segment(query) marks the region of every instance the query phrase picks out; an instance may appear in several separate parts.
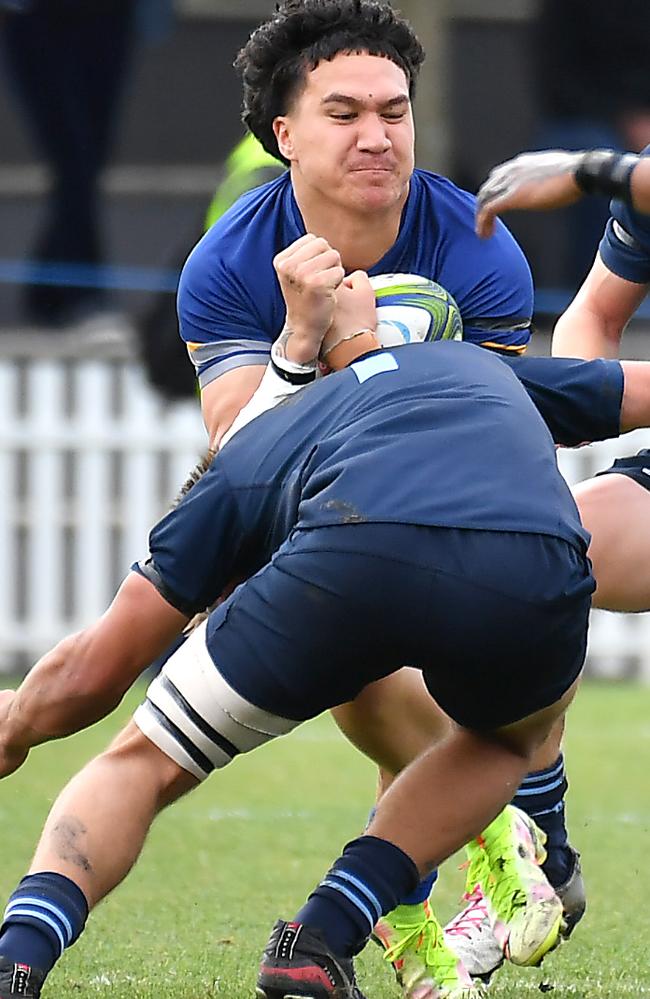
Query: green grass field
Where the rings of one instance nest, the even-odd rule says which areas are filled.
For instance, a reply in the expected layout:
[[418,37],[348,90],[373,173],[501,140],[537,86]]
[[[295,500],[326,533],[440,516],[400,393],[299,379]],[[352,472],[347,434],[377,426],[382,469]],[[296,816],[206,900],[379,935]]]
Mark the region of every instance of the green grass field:
[[[360,832],[373,796],[374,768],[346,744],[327,716],[220,772],[157,821],[139,863],[125,883],[94,912],[82,939],[65,956],[48,981],[44,998],[87,995],[126,999],[191,999],[252,997],[258,958],[275,917],[291,917],[347,840]],[[569,815],[574,844],[582,851],[590,907],[573,940],[547,959],[543,970],[506,969],[495,981],[490,993],[508,999],[537,991],[542,980],[554,984],[556,996],[613,997],[650,993],[650,968],[646,949],[650,934],[648,839],[650,828],[650,689],[631,685],[586,684],[572,710],[566,744],[571,781]],[[136,694],[109,720],[61,743],[37,749],[21,771],[1,784],[0,797],[1,842],[0,895],[4,900],[24,872],[50,804],[65,780],[105,744],[138,703]],[[400,995],[376,948],[369,946],[359,960],[359,980],[369,999]],[[455,911],[463,881],[453,860],[446,866],[438,888],[438,914],[445,920]]]

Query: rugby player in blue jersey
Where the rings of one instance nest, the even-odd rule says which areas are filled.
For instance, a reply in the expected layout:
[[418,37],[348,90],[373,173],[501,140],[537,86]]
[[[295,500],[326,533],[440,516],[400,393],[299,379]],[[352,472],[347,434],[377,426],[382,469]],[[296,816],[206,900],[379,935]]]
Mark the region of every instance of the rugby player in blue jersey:
[[[410,25],[382,0],[281,0],[274,14],[254,32],[236,60],[244,85],[244,122],[268,152],[280,157],[288,167],[287,174],[245,195],[209,230],[190,255],[181,275],[178,298],[180,331],[197,369],[205,421],[212,444],[216,445],[258,387],[272,346],[286,326],[308,334],[318,322],[319,298],[299,277],[283,296],[272,264],[276,255],[308,234],[323,238],[333,250],[332,264],[342,275],[360,268],[372,275],[391,272],[416,273],[436,280],[454,296],[462,315],[465,340],[508,354],[521,354],[529,340],[533,298],[530,271],[520,248],[500,223],[491,242],[479,241],[474,232],[475,198],[443,177],[414,167],[414,132],[411,102],[424,52]],[[383,787],[414,752],[406,732],[394,738],[394,713],[417,711],[422,695],[420,678],[407,672],[366,690],[362,698],[335,711],[337,722],[354,742],[384,761]],[[568,843],[562,808],[566,783],[562,756],[543,747],[533,761],[533,772],[515,802],[536,815],[548,836],[546,874],[565,898],[574,922],[585,907],[577,856]],[[428,878],[405,902],[392,933],[411,935],[415,922],[428,935],[426,904],[433,878]]]
[[[54,806],[29,874],[10,898],[0,936],[0,997],[38,996],[44,975],[82,930],[88,910],[129,871],[156,812],[235,756],[289,730],[409,661],[421,664],[427,688],[458,726],[387,791],[367,834],[350,845],[300,914],[300,921],[278,926],[262,966],[259,988],[264,995],[359,997],[349,961],[375,924],[431,867],[484,828],[474,854],[513,960],[526,964],[546,943],[550,930],[498,875],[521,864],[518,851],[502,855],[502,822],[512,825],[514,844],[529,852],[534,848],[527,825],[511,814],[490,824],[529,764],[530,755],[571,698],[584,654],[592,582],[586,555],[587,538],[566,485],[557,470],[552,437],[506,363],[469,344],[437,343],[373,351],[242,429],[220,452],[203,478],[150,535],[150,558],[135,566],[106,615],[81,634],[62,643],[24,681],[3,724],[3,772],[19,765],[31,745],[79,726],[79,712],[103,714],[108,706],[90,688],[97,661],[120,688],[175,636],[195,610],[210,604],[233,576],[249,577],[168,662],[132,723],[114,745],[73,780]],[[569,444],[618,434],[648,419],[648,365],[532,359],[512,361],[557,440]],[[340,309],[324,349],[368,338],[376,321],[373,293],[365,275],[356,275],[339,289]],[[473,997],[477,992],[458,965],[439,981],[423,966],[406,985],[410,998]],[[538,901],[557,931],[562,906],[540,874]],[[498,690],[493,716],[485,720],[484,703]],[[376,614],[389,592],[392,614]]]
[[517,244],[502,225],[489,245],[477,239],[473,231],[475,198],[443,177],[414,168],[414,132],[411,102],[424,53],[411,27],[384,0],[283,0],[274,15],[254,32],[237,59],[244,81],[244,121],[265,148],[290,167],[283,176],[244,195],[215,224],[193,250],[182,272],[178,298],[180,331],[198,371],[205,419],[212,441],[216,441],[257,386],[267,363],[271,344],[279,336],[288,314],[293,324],[313,324],[314,316],[296,292],[285,305],[273,267],[274,256],[308,232],[324,238],[337,250],[346,273],[361,268],[371,275],[390,272],[415,273],[434,279],[452,294],[462,313],[466,339],[519,354],[529,341],[532,304],[532,283],[529,268]]

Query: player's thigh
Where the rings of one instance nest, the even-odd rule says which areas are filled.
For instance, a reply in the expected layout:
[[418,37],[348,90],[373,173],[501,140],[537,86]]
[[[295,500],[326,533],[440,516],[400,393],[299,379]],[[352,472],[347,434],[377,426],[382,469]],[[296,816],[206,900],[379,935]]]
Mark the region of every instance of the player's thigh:
[[[455,538],[459,553],[470,551],[467,565],[474,568],[472,574],[448,571],[440,580],[439,598],[433,601],[429,629],[435,637],[435,654],[426,662],[426,648],[421,655],[426,686],[441,708],[459,725],[480,731],[492,730],[517,722],[559,701],[581,672],[585,657],[589,609],[594,585],[586,555],[561,539],[518,532],[463,532]],[[449,532],[450,546],[454,541],[453,532]]]
[[650,492],[633,479],[623,474],[606,474],[579,484],[573,491],[583,523],[592,536],[589,553],[597,586],[593,602],[595,607],[619,611],[642,611],[650,608]]
[[420,670],[404,667],[396,672],[364,687],[354,700],[334,708],[332,713],[340,729],[354,745],[393,776],[406,766],[419,754],[448,733],[450,722],[428,692]]
[[[414,525],[362,524],[330,526],[296,533],[279,549],[271,563],[245,582],[209,619],[206,643],[223,677],[245,697],[272,713],[301,721],[356,698],[366,686],[396,671],[403,663],[419,663],[414,636],[424,636],[432,651],[435,643],[429,627],[431,575],[431,559],[421,554],[430,532]],[[428,539],[433,553],[436,549],[435,540]]]
[[206,638],[208,619],[201,624],[165,663],[160,673],[149,686],[145,699],[134,714],[134,721],[142,735],[178,766],[199,781],[231,762],[234,758],[292,730],[300,722],[275,715],[239,693],[222,674],[209,651]]
[[[166,663],[134,717],[137,725],[152,742],[200,781],[238,755],[290,731],[303,721],[355,697],[368,683],[393,670],[400,659],[389,650],[377,629],[377,612],[384,582],[391,583],[408,610],[419,588],[409,565],[375,554],[376,543],[385,548],[387,531],[366,533],[355,527],[315,531],[305,542],[289,541],[270,563],[240,586],[224,603],[218,606]],[[331,547],[339,538],[353,550],[339,551]],[[372,552],[356,551],[365,536]]]
[[498,741],[507,746],[517,754],[528,758],[530,769],[534,770],[535,755],[544,745],[555,730],[563,725],[565,715],[578,689],[579,681],[578,676],[563,694],[550,704],[532,713],[519,721],[497,729],[494,734]]

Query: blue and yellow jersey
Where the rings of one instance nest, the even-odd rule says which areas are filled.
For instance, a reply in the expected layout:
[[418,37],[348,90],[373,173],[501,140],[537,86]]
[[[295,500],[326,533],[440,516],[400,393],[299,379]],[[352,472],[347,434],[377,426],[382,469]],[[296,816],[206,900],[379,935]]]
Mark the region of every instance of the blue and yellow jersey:
[[[285,306],[273,267],[274,256],[306,232],[293,192],[289,173],[242,196],[207,232],[191,253],[182,272],[178,296],[179,328],[196,368],[202,388],[227,371],[241,366],[267,363],[271,343],[277,338],[284,324]],[[372,275],[394,272],[418,274],[438,282],[454,296],[463,318],[465,340],[508,354],[522,354],[530,338],[533,295],[531,273],[522,251],[504,225],[498,222],[495,238],[479,241],[474,232],[475,197],[445,178],[426,171],[414,171],[397,240],[381,260],[368,272]]]

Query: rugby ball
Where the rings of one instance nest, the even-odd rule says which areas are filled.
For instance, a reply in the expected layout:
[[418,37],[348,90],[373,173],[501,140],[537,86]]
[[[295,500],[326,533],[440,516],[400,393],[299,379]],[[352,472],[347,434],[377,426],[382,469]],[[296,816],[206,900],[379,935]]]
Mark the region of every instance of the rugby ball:
[[377,308],[377,335],[382,347],[393,347],[408,343],[439,340],[462,340],[463,332],[462,318],[455,300],[441,285],[420,275],[392,273],[370,277],[370,282],[375,292]]

